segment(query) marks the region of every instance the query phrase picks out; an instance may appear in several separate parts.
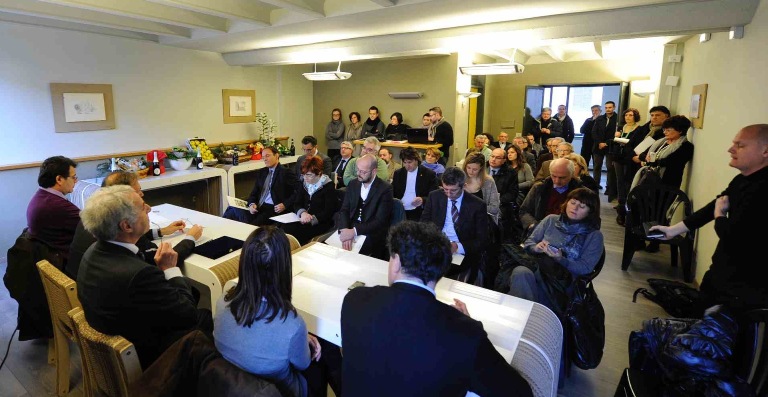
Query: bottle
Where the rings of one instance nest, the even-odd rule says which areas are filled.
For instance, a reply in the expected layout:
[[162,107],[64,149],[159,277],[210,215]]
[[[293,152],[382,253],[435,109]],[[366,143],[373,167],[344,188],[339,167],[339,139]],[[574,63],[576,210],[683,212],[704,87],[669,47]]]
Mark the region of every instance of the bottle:
[[117,159],[115,158],[111,158],[110,171],[111,172],[113,172],[119,170],[119,168],[117,164]]
[[289,151],[290,155],[293,156],[295,155],[295,150],[294,141],[295,140],[291,139],[291,143]]
[[201,154],[200,149],[198,146],[195,161],[196,164],[195,164],[198,170],[202,170],[204,166],[204,163]]
[[239,150],[237,146],[235,146],[237,145],[233,146],[232,165],[235,166],[239,164]]
[[159,176],[161,174],[160,163],[159,163],[157,151],[154,151],[154,156],[152,166],[152,171],[155,176]]

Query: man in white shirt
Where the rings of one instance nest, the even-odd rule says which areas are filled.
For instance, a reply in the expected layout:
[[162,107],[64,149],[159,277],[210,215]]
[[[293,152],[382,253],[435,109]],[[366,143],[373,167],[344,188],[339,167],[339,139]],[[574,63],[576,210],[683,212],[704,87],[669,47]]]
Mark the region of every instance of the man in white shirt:
[[421,158],[419,152],[410,146],[400,151],[400,157],[403,164],[402,168],[394,172],[392,184],[394,197],[402,201],[405,211],[406,219],[416,221],[420,220],[424,204],[430,192],[437,189],[437,178],[435,173],[431,170],[421,165]]

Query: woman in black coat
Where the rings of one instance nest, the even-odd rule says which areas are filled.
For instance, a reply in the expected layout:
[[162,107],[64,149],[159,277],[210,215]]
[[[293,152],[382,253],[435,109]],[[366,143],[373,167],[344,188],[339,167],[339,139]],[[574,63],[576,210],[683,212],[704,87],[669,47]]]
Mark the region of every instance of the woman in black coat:
[[291,200],[292,204],[292,210],[300,218],[299,222],[288,223],[282,225],[284,232],[293,235],[303,245],[309,242],[312,238],[328,231],[333,225],[333,216],[337,211],[339,200],[333,181],[328,176],[323,174],[323,160],[317,156],[305,159],[301,166],[303,180],[302,187],[296,190]]

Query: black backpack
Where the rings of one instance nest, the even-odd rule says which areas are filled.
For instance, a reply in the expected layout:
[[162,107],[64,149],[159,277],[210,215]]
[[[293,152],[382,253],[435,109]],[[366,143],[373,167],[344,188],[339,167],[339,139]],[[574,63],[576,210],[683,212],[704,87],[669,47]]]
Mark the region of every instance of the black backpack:
[[677,318],[702,318],[703,309],[698,290],[683,283],[674,280],[656,279],[652,278],[647,280],[654,293],[652,293],[645,288],[640,288],[635,291],[633,295],[633,302],[636,302],[638,294],[641,294],[650,300],[660,305],[670,315]]

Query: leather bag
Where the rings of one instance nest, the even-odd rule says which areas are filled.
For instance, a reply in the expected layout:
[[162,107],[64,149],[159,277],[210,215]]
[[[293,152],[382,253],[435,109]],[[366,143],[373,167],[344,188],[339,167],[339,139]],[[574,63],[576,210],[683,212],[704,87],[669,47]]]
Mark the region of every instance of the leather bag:
[[596,368],[602,359],[605,342],[605,313],[602,305],[590,281],[576,280],[570,303],[567,309],[565,318],[569,329],[566,342],[569,345],[571,360],[576,366],[584,370]]

